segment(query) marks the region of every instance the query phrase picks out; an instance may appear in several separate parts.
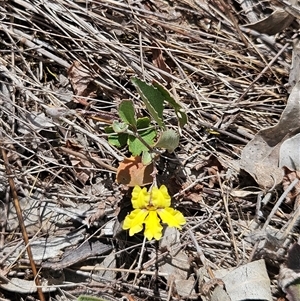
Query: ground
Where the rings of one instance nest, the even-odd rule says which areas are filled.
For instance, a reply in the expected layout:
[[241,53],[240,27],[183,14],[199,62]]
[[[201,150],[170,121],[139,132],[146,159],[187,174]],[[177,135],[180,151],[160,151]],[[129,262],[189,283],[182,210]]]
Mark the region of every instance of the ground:
[[[275,178],[268,168],[277,165],[278,155],[260,166],[258,153],[265,151],[261,144],[268,144],[272,150],[288,137],[277,139],[283,126],[279,121],[291,97],[298,76],[291,72],[293,48],[299,21],[289,6],[271,1],[182,0],[166,1],[69,1],[13,0],[0,3],[0,98],[1,130],[0,193],[0,300],[75,300],[81,295],[95,296],[107,300],[232,300],[250,299],[286,300],[278,279],[280,270],[286,262],[287,250],[297,239],[297,211],[294,205],[297,194],[283,194],[299,176],[295,171],[279,170],[279,178]],[[180,128],[174,109],[168,102],[164,103],[163,119],[167,128],[180,134],[179,146],[171,152],[156,148],[157,186],[165,184],[172,198],[172,205],[186,217],[186,224],[179,230],[165,227],[162,240],[144,240],[143,231],[131,237],[122,228],[123,220],[132,209],[130,202],[134,172],[127,172],[125,183],[116,181],[119,163],[132,155],[127,146],[117,147],[109,143],[106,127],[119,120],[118,108],[124,100],[132,100],[136,117],[150,117],[152,126],[160,130],[133,83],[131,78],[137,78],[149,84],[160,83],[187,114],[188,123]],[[295,97],[291,127],[287,131],[290,137],[299,132],[299,111]],[[32,288],[34,279],[44,286],[44,291]],[[27,235],[32,254],[24,247]],[[235,274],[229,273],[229,268],[234,268]]]

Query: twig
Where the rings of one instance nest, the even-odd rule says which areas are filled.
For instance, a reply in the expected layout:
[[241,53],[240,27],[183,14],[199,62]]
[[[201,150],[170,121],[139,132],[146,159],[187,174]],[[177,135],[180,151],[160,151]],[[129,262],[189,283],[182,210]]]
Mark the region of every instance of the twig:
[[205,268],[207,269],[208,268],[207,261],[201,247],[199,245],[192,231],[190,229],[187,231],[191,238],[193,243],[194,243],[196,250],[202,263],[204,267]]
[[35,264],[32,253],[26,228],[24,222],[22,214],[22,210],[17,195],[12,173],[9,164],[6,152],[1,146],[1,151],[9,183],[13,199],[14,206],[16,210],[17,216],[21,230],[26,249],[30,263],[36,286],[40,301],[45,301],[45,298],[43,293]]
[[227,218],[228,223],[231,236],[231,242],[233,246],[235,252],[235,256],[237,261],[237,265],[238,265],[240,260],[238,255],[238,251],[236,239],[235,237],[233,228],[231,219],[230,214],[228,207],[228,194],[225,195],[223,191],[221,180],[219,173],[218,174],[218,178],[220,187],[221,187],[223,199],[224,206]]
[[219,132],[221,134],[226,135],[232,138],[245,144],[247,144],[249,141],[234,134],[230,133],[230,132],[219,128],[211,125],[207,123],[203,122],[199,120],[197,122],[201,125],[209,129],[213,129],[215,131]]
[[239,98],[236,102],[240,102],[247,94],[253,86],[264,74],[274,63],[279,57],[286,49],[290,44],[291,43],[286,43],[278,52],[272,59],[264,68],[252,82],[244,92]]
[[[78,268],[78,269],[84,271],[111,271],[129,273],[134,274],[139,275],[137,274],[145,275],[149,275],[153,276],[156,275],[156,271],[148,271],[140,269],[139,270],[133,269],[112,268],[106,267],[88,266],[83,266]],[[169,274],[165,273],[159,272],[158,275],[164,277],[168,275]]]
[[[141,271],[142,265],[142,263],[144,252],[146,240],[146,237],[144,236],[142,247],[141,249],[139,258],[137,268],[138,271]],[[137,279],[137,278],[139,274],[138,272],[135,276],[133,283],[135,286]]]
[[291,183],[280,197],[277,202],[274,206],[262,228],[262,231],[265,231],[271,220],[278,209],[282,203],[285,199],[287,195],[295,186],[299,181],[299,179],[295,178]]
[[[275,214],[282,203],[285,199],[287,195],[295,186],[299,181],[299,179],[295,178],[292,182],[287,188],[284,192],[280,197],[277,202],[274,206],[268,217],[261,230],[261,232],[265,232],[271,220]],[[249,257],[248,263],[249,262],[251,262],[259,245],[260,241],[258,239],[254,245],[251,253]],[[276,238],[278,239],[282,239],[283,237],[284,239],[283,232],[281,236],[279,233],[279,237]],[[299,211],[297,209],[296,214],[297,216],[299,212]]]
[[73,151],[73,150],[66,147],[60,147],[60,150],[68,154],[82,159],[85,160],[89,161],[93,163],[97,166],[99,166],[107,169],[111,171],[116,172],[117,170],[118,169],[114,167],[101,161],[98,161],[93,158],[89,156],[89,157],[79,152]]
[[70,68],[70,64],[64,60],[60,58],[46,50],[42,48],[42,46],[34,43],[30,40],[30,36],[18,30],[10,30],[9,28],[2,24],[1,26],[0,24],[0,29],[4,30],[11,34],[14,37],[18,39],[24,44],[28,47],[31,48],[35,49],[37,52],[54,61],[62,66],[66,68]]
[[103,139],[81,127],[75,123],[63,117],[60,117],[59,119],[64,122],[70,125],[77,130],[82,133],[93,139],[100,144],[113,156],[119,161],[121,161],[125,158],[123,157],[118,155],[107,142]]

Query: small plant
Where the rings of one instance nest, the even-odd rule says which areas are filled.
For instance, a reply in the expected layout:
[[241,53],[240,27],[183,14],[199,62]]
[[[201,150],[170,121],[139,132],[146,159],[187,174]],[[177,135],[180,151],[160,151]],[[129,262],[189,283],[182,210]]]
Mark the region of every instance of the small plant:
[[[178,120],[179,128],[182,128],[187,122],[187,116],[180,104],[178,104],[165,88],[159,84],[154,82],[151,86],[137,78],[132,78],[132,82],[136,88],[142,99],[149,114],[157,124],[157,126],[151,125],[151,121],[149,117],[136,118],[133,102],[130,100],[124,100],[120,105],[118,110],[121,122],[115,121],[112,126],[106,127],[106,131],[109,135],[108,142],[117,147],[122,147],[127,144],[130,152],[134,156],[138,156],[146,152],[151,152],[155,148],[161,148],[166,149],[172,153],[179,144],[179,131],[167,128],[163,119],[164,102],[173,107]],[[144,155],[143,158],[153,158],[153,156]]]
[[[109,135],[108,138],[109,143],[117,147],[123,147],[128,145],[128,149],[132,156],[131,158],[126,158],[120,165],[117,174],[117,180],[120,183],[126,183],[130,186],[134,186],[132,193],[132,203],[134,210],[124,219],[123,229],[128,230],[130,236],[142,231],[145,224],[144,236],[149,240],[154,239],[159,240],[162,235],[162,227],[161,223],[166,223],[168,226],[180,228],[186,222],[184,216],[178,211],[170,207],[171,203],[171,198],[165,185],[157,187],[155,178],[156,174],[154,161],[159,159],[159,155],[158,148],[167,150],[172,153],[179,144],[179,134],[181,129],[187,122],[187,116],[181,105],[177,103],[165,88],[156,82],[149,85],[143,81],[137,78],[132,78],[132,83],[136,88],[152,120],[148,117],[143,117],[137,118],[134,108],[134,103],[130,100],[125,100],[121,102],[118,112],[121,121],[116,121],[105,129]],[[163,114],[165,102],[174,109],[178,122],[178,131],[168,128],[164,121]],[[149,190],[140,187],[148,184],[152,176],[152,184]],[[153,165],[152,171],[144,167],[151,164]],[[145,175],[146,171],[150,174]],[[135,179],[133,182],[131,178]]]
[[109,143],[113,145],[119,147],[124,147],[127,143],[129,150],[133,156],[139,156],[143,152],[147,152],[154,144],[154,138],[156,137],[157,133],[154,127],[150,125],[150,118],[146,117],[136,118],[132,101],[126,100],[120,104],[119,109],[119,115],[122,121],[121,122],[115,121],[113,122],[112,126],[106,127],[106,133],[110,134],[108,139]]

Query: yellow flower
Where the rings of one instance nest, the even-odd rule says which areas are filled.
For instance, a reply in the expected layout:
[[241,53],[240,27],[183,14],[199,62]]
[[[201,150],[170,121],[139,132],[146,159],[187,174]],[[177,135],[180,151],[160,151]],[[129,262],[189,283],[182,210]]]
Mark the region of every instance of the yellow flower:
[[162,236],[162,232],[163,228],[161,222],[165,223],[169,226],[179,228],[187,222],[181,212],[170,207],[171,203],[171,198],[165,185],[162,185],[159,189],[156,187],[151,187],[148,193],[147,188],[142,188],[138,186],[135,186],[132,192],[132,199],[131,199],[134,210],[125,218],[123,225],[124,230],[129,230],[129,235],[132,236],[142,230],[145,223],[144,235],[149,241],[153,238],[159,240]]

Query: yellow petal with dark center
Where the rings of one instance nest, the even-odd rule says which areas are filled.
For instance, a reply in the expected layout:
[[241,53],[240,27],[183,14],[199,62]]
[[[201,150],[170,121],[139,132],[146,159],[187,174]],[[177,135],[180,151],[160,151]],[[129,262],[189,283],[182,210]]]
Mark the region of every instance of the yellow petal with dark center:
[[181,226],[185,224],[186,222],[186,220],[182,213],[179,211],[169,207],[170,208],[158,209],[157,211],[163,223],[165,223],[170,227],[175,227],[181,229]]
[[148,214],[148,211],[146,210],[138,209],[134,209],[130,214],[126,216],[123,225],[123,229],[125,230],[129,229],[129,235],[132,236],[137,233],[141,231],[143,228],[143,224]]
[[150,198],[150,194],[148,193],[146,187],[142,188],[138,186],[135,186],[132,192],[132,200],[131,198],[132,204],[134,209],[140,209],[147,208],[145,207],[149,204]]
[[157,208],[165,208],[170,206],[171,202],[171,198],[165,185],[163,185],[158,189],[157,187],[153,187],[151,191],[151,201],[153,205]]
[[158,216],[156,211],[150,211],[148,216],[146,217],[145,222],[145,230],[144,235],[148,240],[152,240],[150,239],[154,238],[157,240],[159,240],[162,236],[162,231],[163,227],[161,225],[160,220]]

